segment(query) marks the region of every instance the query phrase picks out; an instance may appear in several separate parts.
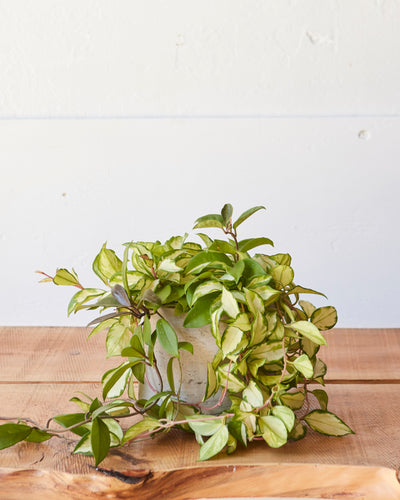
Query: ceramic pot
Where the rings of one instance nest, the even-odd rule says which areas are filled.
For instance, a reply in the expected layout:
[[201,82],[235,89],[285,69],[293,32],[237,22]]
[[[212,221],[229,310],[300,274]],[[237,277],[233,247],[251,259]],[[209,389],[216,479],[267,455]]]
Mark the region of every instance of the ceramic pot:
[[[180,356],[182,368],[182,383],[180,399],[185,402],[193,404],[201,404],[201,412],[211,414],[220,412],[230,407],[230,401],[227,397],[221,405],[211,411],[206,409],[218,403],[221,395],[221,390],[202,404],[206,388],[207,380],[207,362],[211,362],[218,350],[209,326],[197,328],[187,328],[183,326],[185,315],[175,316],[172,308],[160,308],[160,314],[153,315],[150,320],[153,331],[161,315],[174,328],[179,342],[190,342],[193,346],[193,355],[185,350],[180,350]],[[147,399],[155,394],[150,385],[158,391],[161,390],[159,378],[153,368],[147,368],[146,373],[149,384],[139,384],[139,398]],[[171,390],[166,376],[167,366],[170,356],[156,341],[154,352],[159,370],[163,378],[163,390]],[[173,370],[175,385],[177,385],[180,378],[180,370],[176,360],[173,364]]]

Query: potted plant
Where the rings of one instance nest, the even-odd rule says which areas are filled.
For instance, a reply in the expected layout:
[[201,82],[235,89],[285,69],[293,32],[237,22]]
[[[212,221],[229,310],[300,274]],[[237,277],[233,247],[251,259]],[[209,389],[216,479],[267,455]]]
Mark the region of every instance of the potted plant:
[[[275,448],[305,436],[307,427],[329,436],[341,436],[353,432],[339,417],[327,410],[328,396],[317,384],[324,385],[326,366],[318,356],[319,349],[326,341],[322,333],[336,325],[337,313],[333,306],[317,307],[299,298],[304,294],[324,294],[295,284],[290,254],[252,254],[256,247],[274,244],[266,236],[239,240],[238,228],[246,219],[265,207],[257,206],[246,211],[233,221],[232,206],[226,203],[220,214],[210,214],[197,219],[194,229],[220,228],[225,239],[213,239],[200,231],[201,244],[187,241],[187,235],[173,237],[165,242],[130,242],[125,244],[122,259],[104,245],[93,262],[93,270],[107,288],[84,288],[74,270],[58,269],[54,277],[46,275],[44,281],[79,288],[68,305],[68,315],[83,309],[106,311],[90,323],[90,336],[107,329],[106,347],[108,356],[122,357],[121,364],[102,376],[103,397],[91,399],[71,398],[80,408],[80,412],[52,417],[50,426],[41,426],[28,419],[19,418],[0,426],[0,450],[23,440],[41,442],[68,430],[79,436],[74,452],[93,455],[96,466],[107,456],[109,449],[143,436],[153,436],[176,427],[193,433],[200,446],[199,459],[206,460],[225,449],[229,453],[234,452],[239,442],[245,446],[255,440],[263,440],[269,446]],[[315,398],[320,408],[309,410],[309,398]],[[136,417],[133,425],[125,425],[128,417]]]

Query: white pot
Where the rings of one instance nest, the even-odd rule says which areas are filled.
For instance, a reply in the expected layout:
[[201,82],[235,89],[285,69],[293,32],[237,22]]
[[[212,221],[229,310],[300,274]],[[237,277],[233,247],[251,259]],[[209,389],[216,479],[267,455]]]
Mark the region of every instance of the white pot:
[[[185,328],[183,324],[185,315],[175,316],[172,308],[159,308],[160,315],[154,314],[150,320],[153,331],[161,315],[174,329],[180,342],[190,342],[193,346],[193,355],[185,350],[180,350],[180,357],[182,369],[182,385],[179,400],[192,404],[200,405],[202,413],[218,413],[230,406],[230,398],[225,398],[222,404],[214,409],[207,410],[218,403],[221,395],[221,390],[214,396],[203,402],[207,381],[207,362],[211,362],[218,350],[209,326],[197,328]],[[139,398],[147,399],[155,394],[153,388],[160,392],[161,386],[158,376],[153,368],[147,367],[146,372],[147,378],[150,384],[139,384]],[[156,342],[154,352],[159,370],[163,378],[163,390],[170,390],[166,374],[170,355]],[[180,372],[178,362],[174,360],[173,367],[175,389],[179,388]]]

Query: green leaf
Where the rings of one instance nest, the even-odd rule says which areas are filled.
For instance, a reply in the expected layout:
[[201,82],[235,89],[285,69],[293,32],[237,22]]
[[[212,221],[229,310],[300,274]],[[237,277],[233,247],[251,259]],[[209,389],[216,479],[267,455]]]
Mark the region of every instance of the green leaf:
[[301,301],[300,299],[299,304],[307,316],[309,318],[310,318],[312,314],[316,309],[316,307],[308,301],[302,300]]
[[[256,380],[258,376],[258,372],[259,368],[265,365],[266,361],[265,359],[251,359],[247,365],[247,367],[250,371],[250,372]],[[247,374],[247,368],[244,372],[244,365],[243,368],[243,372],[241,371],[239,372],[246,376]],[[246,362],[247,364],[246,360],[242,360],[241,363]]]
[[263,206],[257,206],[247,210],[240,215],[233,225],[234,229],[235,229],[248,218],[255,213],[260,210],[266,208]]
[[301,294],[299,293],[315,294],[320,295],[326,298],[328,298],[323,293],[307,288],[305,288],[301,286],[295,286],[295,287],[288,291],[287,293],[290,294]]
[[171,390],[167,390],[169,391],[164,391],[156,393],[148,399],[147,400],[145,405],[144,408],[147,408],[152,405],[152,403],[159,401],[162,398],[171,396],[172,392]]
[[101,415],[108,415],[112,414],[113,410],[118,409],[121,413],[125,413],[126,408],[129,414],[129,408],[133,406],[132,403],[122,400],[117,399],[103,405],[96,409],[91,415],[92,419],[95,419]]
[[255,318],[252,324],[251,330],[251,334],[250,345],[255,345],[260,343],[265,339],[267,332],[267,328],[264,322],[263,316],[262,314],[258,312],[255,316]]
[[322,377],[326,374],[327,370],[326,364],[319,358],[317,358],[314,363],[313,376],[314,379],[316,379],[320,377]]
[[252,315],[257,315],[257,313],[264,313],[264,305],[263,301],[260,296],[256,293],[250,290],[244,288],[246,300],[249,310],[254,314]]
[[328,402],[328,396],[326,392],[324,390],[320,389],[314,389],[316,390],[311,391],[312,393],[317,399],[320,405],[322,411],[323,410],[327,410]]
[[232,215],[233,211],[233,208],[231,204],[225,204],[222,209],[221,211],[221,215],[225,226],[228,226],[228,224],[231,220]]
[[117,356],[121,355],[123,349],[129,345],[130,336],[130,332],[128,328],[124,325],[120,323],[115,323],[109,330],[107,334],[106,341],[107,353],[107,357]]
[[177,336],[174,329],[171,326],[165,319],[161,318],[157,322],[156,328],[157,332],[157,337],[161,345],[166,352],[172,356],[179,357],[179,353]]
[[162,260],[157,269],[161,271],[164,271],[170,273],[178,273],[183,271],[183,268],[179,267],[174,261],[173,259],[167,258],[163,260]]
[[289,407],[293,410],[297,410],[301,408],[302,408],[304,401],[305,397],[303,392],[299,391],[294,392],[290,393],[285,393],[280,396],[280,399],[284,405]]
[[244,332],[246,332],[250,331],[251,327],[251,326],[247,313],[240,313],[236,318],[230,325],[239,328]]
[[191,415],[186,417],[189,426],[194,432],[203,436],[211,436],[220,429],[223,424],[221,423],[221,419],[212,419],[208,416],[203,415],[199,414],[200,415]]
[[292,363],[299,372],[306,378],[312,378],[314,369],[310,360],[306,354],[304,354],[300,356]]
[[217,239],[210,245],[209,250],[214,251],[231,254],[234,255],[238,252],[237,251],[236,247],[232,244],[224,240],[221,240]]
[[257,275],[248,283],[247,288],[256,290],[257,291],[260,287],[270,284],[268,283],[272,280],[272,276],[265,274],[261,275]]
[[76,453],[93,456],[92,447],[91,449],[90,431],[88,431],[85,427],[85,432],[82,437],[78,442],[75,447],[73,451],[74,455]]
[[337,321],[337,312],[335,308],[331,306],[327,306],[316,309],[312,312],[311,318],[311,322],[320,330],[324,331],[332,328],[336,325]]
[[68,316],[73,312],[77,312],[84,304],[92,299],[102,295],[105,293],[104,290],[92,288],[85,288],[87,289],[80,290],[72,297],[69,303],[68,308]]
[[314,410],[304,417],[304,419],[309,426],[314,430],[322,434],[330,436],[343,436],[349,434],[354,434],[350,427],[346,424],[338,417],[334,414],[330,412],[323,410]]
[[139,358],[141,358],[145,357],[145,352],[144,348],[143,339],[142,327],[140,325],[135,328],[134,333],[130,339],[130,345],[133,349],[139,353]]
[[81,399],[77,397],[73,397],[68,401],[73,402],[79,406],[85,413],[89,411],[90,404],[87,402],[81,400]]
[[280,253],[269,256],[279,265],[285,265],[289,266],[291,265],[291,261],[292,259],[290,255],[286,253],[282,254],[283,253]]
[[212,365],[210,362],[207,362],[207,381],[206,385],[205,394],[203,401],[205,401],[213,395],[217,391],[218,387],[217,377]]
[[144,419],[139,421],[127,429],[122,440],[121,444],[124,444],[129,441],[133,439],[142,433],[157,429],[160,425],[158,420],[149,417],[145,417]]
[[291,284],[294,278],[294,273],[293,269],[289,266],[285,265],[279,265],[269,271],[271,274],[274,280],[282,286],[283,288]]
[[256,293],[262,298],[264,302],[264,306],[270,305],[278,299],[281,293],[281,291],[275,289],[267,285],[265,285],[256,288]]
[[[73,414],[69,414],[59,415],[52,418],[56,422],[65,428],[67,428],[85,421],[85,413],[75,413]],[[82,436],[87,433],[87,429],[81,426],[78,426],[70,431],[80,436]]]
[[244,400],[252,406],[252,408],[257,408],[263,405],[264,400],[263,399],[263,395],[260,389],[256,383],[252,379],[243,391],[242,396]]
[[274,246],[273,241],[268,238],[262,237],[258,237],[260,238],[251,238],[243,240],[242,240],[238,243],[239,251],[243,252],[247,252],[252,249],[262,245],[269,245]]
[[314,324],[307,321],[299,321],[288,324],[287,326],[295,330],[303,336],[308,338],[313,342],[319,345],[326,345],[326,341],[318,329]]
[[223,309],[220,301],[215,301],[217,302],[212,303],[210,309],[211,332],[215,339],[218,347],[221,347],[221,337],[219,328],[220,324],[220,319],[223,313]]
[[211,320],[211,314],[210,310],[211,306],[215,299],[215,294],[211,294],[206,296],[199,299],[187,314],[184,321],[184,326],[188,328],[196,328],[210,324]]
[[114,251],[106,248],[106,244],[104,244],[101,250],[94,260],[93,265],[93,270],[98,277],[107,285],[110,279],[113,275],[122,271],[122,261],[116,256]]
[[231,419],[228,424],[228,428],[230,433],[240,442],[245,446],[247,446],[247,439],[246,428],[244,424],[241,420]]
[[228,268],[228,273],[234,278],[236,283],[238,283],[242,275],[245,268],[245,264],[243,260],[239,260],[234,266],[229,269]]
[[245,264],[245,268],[242,274],[245,284],[249,283],[254,284],[254,278],[262,276],[264,280],[268,280],[272,279],[258,262],[251,258],[244,258],[240,260]]
[[[88,323],[87,327],[100,323],[104,323],[108,320],[117,318],[131,314],[128,312],[114,312],[116,313],[112,313],[99,317],[96,318],[89,323]],[[118,307],[118,303],[113,306],[114,307]],[[100,331],[109,326],[105,327],[103,326]],[[88,337],[89,339],[89,337],[94,334],[92,332]],[[113,321],[112,323],[117,323],[117,321]],[[108,307],[110,306],[106,306],[104,307]]]
[[238,305],[236,300],[230,291],[229,291],[224,287],[222,290],[222,295],[221,300],[223,309],[232,319],[236,318],[239,314],[240,313]]
[[294,322],[296,321],[296,317],[293,310],[285,303],[281,301],[280,305],[283,309],[286,314],[286,315],[290,320],[290,321]]
[[283,446],[287,441],[287,430],[285,425],[280,418],[270,415],[263,417],[259,417],[263,424],[263,434],[262,436],[269,446],[273,448],[277,448]]
[[122,348],[121,355],[123,357],[136,358],[145,359],[145,355],[140,351],[136,349],[133,347],[130,346],[123,349]]
[[191,258],[187,265],[185,269],[185,273],[188,274],[188,273],[197,274],[205,268],[210,265],[216,265],[220,266],[222,264],[225,269],[232,266],[232,261],[223,253],[208,251],[202,251]]
[[255,359],[263,359],[267,362],[271,362],[280,360],[283,356],[282,341],[276,341],[272,342],[265,343],[265,342],[256,347],[251,353],[251,357]]
[[220,429],[216,432],[201,446],[199,454],[199,460],[203,461],[208,459],[217,454],[226,446],[229,438],[229,431],[225,425],[221,424]]
[[166,369],[167,374],[167,378],[169,386],[172,392],[175,393],[175,387],[173,371],[173,364],[175,357],[171,357],[168,362],[167,367],[167,371]]
[[[132,367],[132,371],[134,376],[139,382],[143,384],[145,383],[144,378],[146,369],[146,365],[145,364],[141,362],[136,362]],[[149,357],[150,359],[150,354]]]
[[30,442],[40,443],[48,440],[55,435],[51,434],[36,428],[33,428],[30,433],[25,439],[25,441]]
[[[241,391],[245,389],[245,384],[237,377],[230,372],[229,375],[227,389],[230,392],[236,393]],[[219,384],[224,387],[226,386],[228,371],[228,365],[225,365],[218,368]]]
[[98,398],[96,398],[92,400],[89,408],[89,412],[87,413],[91,413],[93,412],[102,406],[101,403]]
[[178,349],[180,350],[184,350],[192,354],[193,354],[193,345],[189,342],[178,342]]
[[121,270],[123,285],[123,286],[127,293],[128,297],[128,301],[130,302],[131,295],[129,286],[128,275],[128,271],[127,269],[129,257],[129,246],[126,246],[125,251],[124,249],[123,261],[122,265]]
[[105,372],[102,378],[103,392],[103,399],[117,397],[121,396],[125,389],[128,378],[130,374],[130,368],[139,362],[126,362],[115,368],[113,368]]
[[143,330],[142,328],[143,335],[143,339],[145,344],[149,346],[152,343],[151,338],[151,327],[150,322],[148,316],[145,316],[143,324]]
[[11,446],[27,438],[32,431],[32,427],[23,424],[7,423],[0,426],[0,450]]
[[209,236],[203,233],[197,233],[197,237],[198,236],[202,239],[208,249],[211,245],[212,245],[213,241]]
[[295,424],[289,436],[289,439],[294,440],[298,440],[302,439],[305,435],[307,430],[306,426],[302,424],[296,418],[295,423]]
[[193,294],[193,295],[190,302],[189,303],[190,306],[193,306],[198,299],[211,293],[220,291],[223,289],[223,285],[219,282],[217,281],[211,280],[203,283],[198,286]]
[[269,336],[269,340],[282,340],[284,336],[285,332],[285,330],[283,324],[280,320],[277,320],[275,325],[273,328],[271,335]]
[[74,271],[73,269],[72,272],[71,272],[66,269],[57,269],[56,275],[54,276],[53,281],[56,285],[71,286],[75,286],[80,285],[78,278],[78,277]]
[[108,427],[100,418],[95,418],[92,423],[92,427],[90,436],[91,440],[91,446],[95,461],[96,468],[100,462],[102,462],[107,455],[110,447],[110,432]]
[[233,435],[229,434],[226,453],[229,455],[235,452],[237,447],[237,440]]
[[113,324],[118,322],[118,319],[114,317],[101,321],[100,321],[95,328],[94,327],[88,336],[88,339],[97,333],[106,329],[110,328]]
[[[111,419],[104,419],[104,423],[106,424],[109,429],[110,433],[116,437],[118,441],[118,445],[120,445],[123,438],[123,432],[121,427],[117,421],[113,419],[109,418]],[[110,410],[109,414],[113,413]]]
[[284,424],[288,432],[290,433],[294,426],[295,422],[295,415],[291,409],[285,406],[281,405],[276,405],[278,406],[273,407],[272,411],[273,415],[279,418]]
[[300,343],[301,347],[305,354],[307,354],[310,359],[314,357],[320,349],[320,345],[317,344],[305,337],[301,338]]
[[224,222],[222,216],[219,214],[210,214],[201,217],[196,220],[193,229],[202,228],[214,227],[215,228],[223,228],[224,226]]
[[222,349],[224,357],[231,353],[233,353],[242,340],[243,333],[240,329],[233,326],[229,326],[225,331],[222,340]]

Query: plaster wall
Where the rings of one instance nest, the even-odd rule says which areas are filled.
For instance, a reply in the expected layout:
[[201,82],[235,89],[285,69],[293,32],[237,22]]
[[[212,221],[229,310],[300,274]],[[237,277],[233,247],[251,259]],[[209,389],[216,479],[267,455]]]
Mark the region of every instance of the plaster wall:
[[242,237],[267,236],[274,240],[276,250],[292,253],[297,283],[325,292],[338,309],[341,327],[398,327],[397,286],[399,279],[398,199],[400,144],[400,65],[397,59],[400,47],[400,2],[396,0],[211,1],[173,0],[126,1],[84,0],[0,1],[0,254],[2,285],[0,292],[1,325],[85,325],[92,316],[66,317],[66,306],[74,289],[38,284],[37,269],[52,273],[56,267],[74,267],[87,286],[100,284],[90,269],[93,258],[105,241],[120,254],[123,241],[161,238],[191,230],[193,221],[202,214],[218,211],[225,202],[232,202],[237,213],[253,205],[265,204],[268,211],[259,213],[243,227]]

